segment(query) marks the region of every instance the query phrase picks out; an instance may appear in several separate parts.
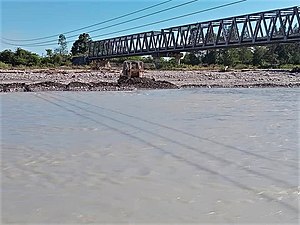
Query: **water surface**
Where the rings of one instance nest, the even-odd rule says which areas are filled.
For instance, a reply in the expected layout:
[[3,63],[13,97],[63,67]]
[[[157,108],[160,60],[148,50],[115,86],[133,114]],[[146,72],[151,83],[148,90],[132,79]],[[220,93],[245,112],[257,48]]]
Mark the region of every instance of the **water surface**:
[[299,223],[298,205],[299,197],[298,163],[299,159],[299,89],[182,89],[172,90],[122,92],[62,92],[18,93],[1,94],[2,147],[2,180],[1,191],[3,223],[186,223],[279,223]]

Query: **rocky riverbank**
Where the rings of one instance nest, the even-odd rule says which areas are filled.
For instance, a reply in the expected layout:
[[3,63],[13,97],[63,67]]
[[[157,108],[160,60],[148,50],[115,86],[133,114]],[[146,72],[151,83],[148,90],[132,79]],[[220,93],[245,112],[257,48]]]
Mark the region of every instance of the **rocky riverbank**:
[[300,73],[292,73],[288,71],[280,70],[249,70],[221,72],[215,71],[146,71],[142,78],[126,79],[119,79],[120,70],[116,69],[103,69],[99,71],[85,70],[47,70],[0,70],[0,92],[53,91],[121,91],[139,89],[167,89],[192,87],[215,88],[227,88],[242,87],[246,88],[253,87],[300,87]]

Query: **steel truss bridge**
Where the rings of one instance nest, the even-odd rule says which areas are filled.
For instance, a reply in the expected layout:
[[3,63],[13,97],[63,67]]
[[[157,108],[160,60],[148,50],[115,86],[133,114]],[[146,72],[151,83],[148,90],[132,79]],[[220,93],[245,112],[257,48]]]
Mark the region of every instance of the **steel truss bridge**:
[[89,59],[93,60],[132,56],[150,55],[157,56],[165,56],[183,52],[187,52],[223,48],[249,46],[273,44],[274,43],[283,43],[300,42],[300,26],[299,6],[294,7],[274,10],[220,19],[168,28],[160,31],[154,31],[139,33],[90,42],[89,47]]

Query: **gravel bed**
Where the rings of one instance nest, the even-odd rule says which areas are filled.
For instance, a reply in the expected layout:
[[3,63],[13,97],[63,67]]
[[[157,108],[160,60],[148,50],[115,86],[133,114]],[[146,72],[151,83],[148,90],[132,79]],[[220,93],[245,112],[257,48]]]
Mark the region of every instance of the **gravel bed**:
[[64,70],[60,69],[52,70],[48,69],[42,70],[0,70],[0,92],[51,91],[118,91],[138,89],[166,89],[195,87],[210,88],[231,88],[242,87],[246,88],[253,87],[300,87],[300,73],[292,73],[288,71],[257,70],[220,72],[216,71],[164,71],[150,70],[145,72],[143,78],[125,79],[119,79],[121,71],[118,67],[114,69],[103,69],[98,71],[86,70]]

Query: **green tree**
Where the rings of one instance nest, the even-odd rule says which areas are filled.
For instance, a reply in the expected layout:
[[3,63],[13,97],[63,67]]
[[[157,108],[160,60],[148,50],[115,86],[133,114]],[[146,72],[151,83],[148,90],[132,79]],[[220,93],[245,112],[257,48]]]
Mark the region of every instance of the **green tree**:
[[59,54],[55,54],[52,59],[52,63],[57,66],[59,66],[63,64],[63,56]]
[[268,50],[264,47],[261,47],[259,46],[254,48],[253,56],[253,60],[252,62],[254,66],[262,66],[264,65],[266,61],[265,61],[264,57],[267,51]]
[[1,61],[8,64],[13,64],[14,56],[14,52],[13,52],[10,50],[5,50],[1,52],[0,55],[0,61]]
[[87,55],[88,51],[88,46],[91,39],[89,35],[90,34],[84,33],[82,34],[80,34],[78,40],[76,40],[73,44],[72,49],[71,47],[71,52],[73,56],[78,55]]
[[238,54],[239,56],[239,60],[242,64],[251,65],[253,60],[253,53],[250,48],[244,47],[237,49]]
[[12,65],[17,66],[17,65],[32,66],[36,66],[40,64],[40,57],[36,54],[26,50],[19,48],[17,48],[16,52],[15,52],[13,61]]
[[182,61],[184,64],[193,65],[197,65],[202,61],[200,61],[199,57],[198,57],[193,53],[186,53],[186,54],[183,59]]
[[66,55],[68,54],[67,43],[65,35],[61,34],[60,33],[58,40],[58,44],[59,46],[57,50],[58,54],[62,55]]
[[53,55],[53,50],[51,49],[46,49],[46,53],[47,57],[51,58]]
[[291,60],[289,63],[291,64],[298,65],[300,64],[300,43],[298,42],[299,43],[294,43],[290,45],[290,47],[292,50],[290,61]]
[[283,64],[287,64],[292,63],[291,60],[293,52],[293,48],[292,50],[291,45],[284,45],[280,44],[275,47],[275,50],[274,50],[277,57],[277,61],[282,65]]
[[17,49],[14,56],[13,65],[26,65],[27,63],[26,50],[19,48],[17,48]]
[[265,66],[270,67],[272,67],[278,64],[279,64],[278,56],[277,52],[276,48],[277,50],[277,44],[275,45],[271,45],[266,47],[266,51],[264,55],[264,59],[266,64]]
[[239,54],[238,49],[222,49],[218,51],[220,52],[219,53],[217,59],[217,63],[222,65],[229,66],[234,66],[241,62],[239,56]]
[[217,62],[217,51],[215,50],[208,50],[204,55],[202,59],[202,62],[209,65],[214,64],[218,63]]
[[41,64],[45,66],[50,66],[54,63],[52,63],[53,51],[52,49],[45,49],[46,53],[46,56],[41,59]]

